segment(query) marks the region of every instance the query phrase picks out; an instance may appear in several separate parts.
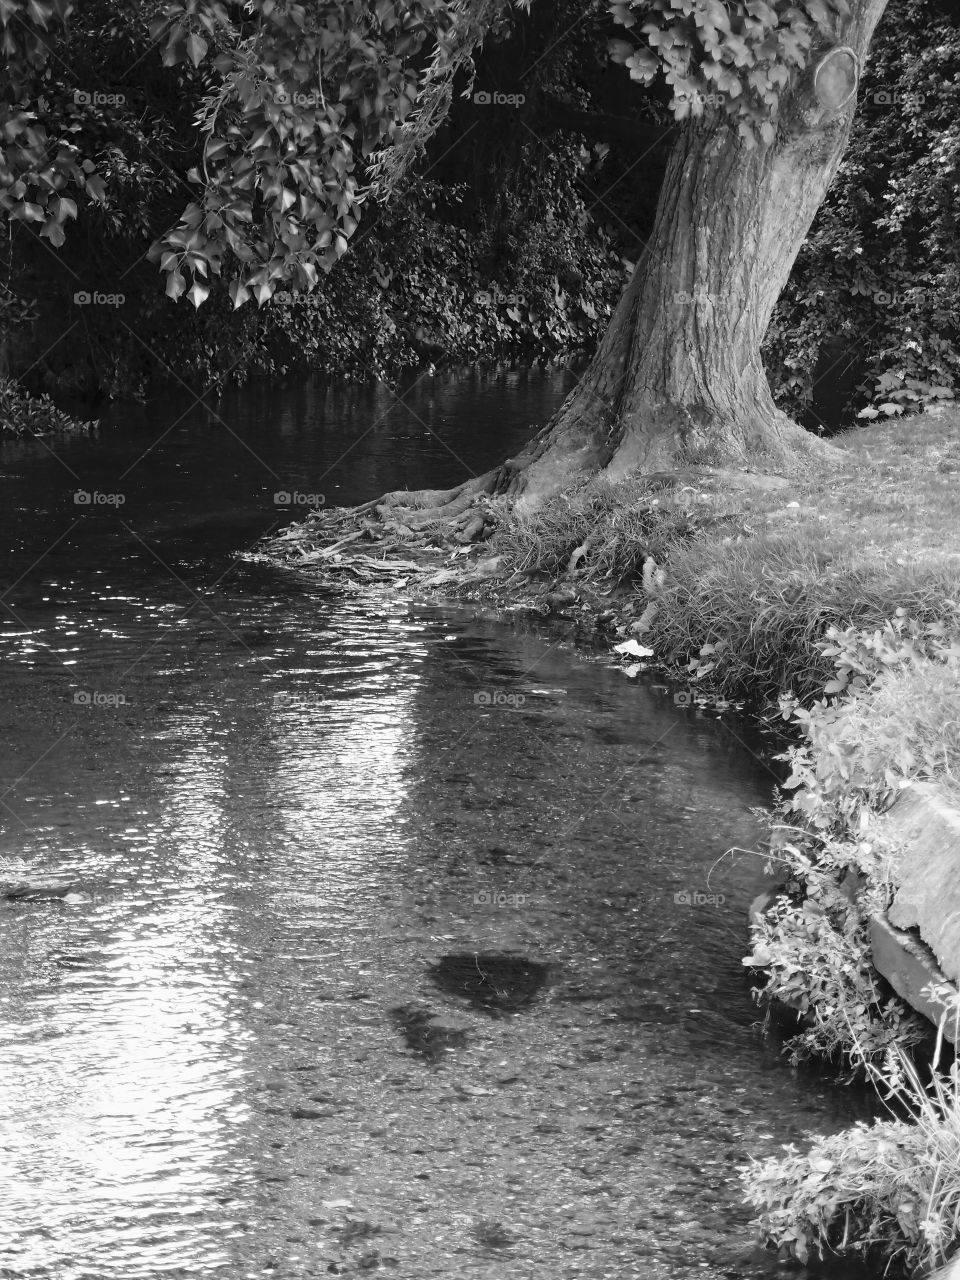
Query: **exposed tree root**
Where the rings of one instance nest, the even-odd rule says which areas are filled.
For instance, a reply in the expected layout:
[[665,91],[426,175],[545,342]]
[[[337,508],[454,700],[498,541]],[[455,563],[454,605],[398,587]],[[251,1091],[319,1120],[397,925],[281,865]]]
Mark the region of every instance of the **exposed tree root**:
[[[519,494],[527,494],[528,469],[538,456],[532,448],[530,454],[509,461],[481,476],[446,490],[393,491],[356,507],[316,511],[304,520],[265,540],[246,558],[303,570],[323,579],[364,586],[414,579],[424,587],[496,574],[497,560],[483,556],[482,546],[504,519]],[[791,482],[782,475],[733,467],[690,464],[652,471],[634,478],[653,487],[685,485],[771,490],[785,487]],[[594,480],[622,478],[611,469],[592,469],[578,474],[575,483],[563,486],[566,493]],[[820,442],[811,437],[812,454],[820,455]]]

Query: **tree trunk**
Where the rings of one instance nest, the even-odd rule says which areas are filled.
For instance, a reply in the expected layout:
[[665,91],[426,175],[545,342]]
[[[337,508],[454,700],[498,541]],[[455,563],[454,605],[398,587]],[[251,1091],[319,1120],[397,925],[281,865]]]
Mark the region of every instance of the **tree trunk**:
[[[760,357],[761,342],[798,252],[844,153],[855,110],[856,61],[840,51],[830,66],[847,64],[854,92],[844,105],[831,105],[829,76],[814,90],[815,66],[837,44],[818,51],[782,107],[778,137],[769,147],[746,148],[731,125],[715,118],[688,124],[675,142],[664,179],[653,232],[589,368],[550,424],[496,478],[494,489],[537,500],[601,472],[611,479],[693,463],[774,469],[786,467],[802,453],[827,448],[775,407]],[[861,61],[887,0],[861,0],[840,39]]]

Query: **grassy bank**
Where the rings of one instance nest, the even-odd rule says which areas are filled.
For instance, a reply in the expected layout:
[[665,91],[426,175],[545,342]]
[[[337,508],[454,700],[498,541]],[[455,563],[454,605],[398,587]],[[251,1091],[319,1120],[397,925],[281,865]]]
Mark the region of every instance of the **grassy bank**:
[[[627,623],[675,674],[692,675],[705,690],[729,699],[746,699],[756,710],[775,703],[780,693],[790,691],[803,700],[817,695],[833,672],[830,658],[815,646],[830,626],[878,628],[900,608],[924,624],[941,619],[960,598],[960,532],[956,519],[956,496],[960,467],[960,410],[876,424],[839,438],[836,460],[806,467],[774,488],[741,475],[691,468],[672,480],[623,483],[558,498],[531,514],[506,514],[489,548],[500,559],[498,579],[516,570],[530,581],[561,578],[581,591],[616,591],[629,613],[653,603],[657,609],[643,628]],[[665,571],[665,581],[651,592],[642,588],[642,566],[649,556]]]

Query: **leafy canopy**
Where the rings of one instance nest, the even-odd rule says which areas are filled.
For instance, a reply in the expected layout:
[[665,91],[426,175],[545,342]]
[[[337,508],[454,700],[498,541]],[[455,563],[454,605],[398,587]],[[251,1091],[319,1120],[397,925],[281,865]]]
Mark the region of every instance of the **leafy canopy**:
[[[455,73],[472,68],[471,53],[513,7],[527,9],[529,0],[257,0],[233,6],[216,0],[171,0],[143,7],[162,64],[203,83],[194,165],[185,176],[198,190],[173,227],[151,247],[173,300],[185,295],[198,307],[209,295],[212,275],[227,280],[234,305],[267,302],[280,287],[310,292],[344,252],[359,222],[365,180],[390,167],[390,153],[413,157],[446,116]],[[641,41],[614,40],[610,53],[645,85],[662,75],[673,92],[671,106],[678,121],[712,114],[718,122],[735,123],[745,145],[772,145],[784,93],[820,38],[827,44],[849,9],[843,0],[607,0],[614,19]],[[72,16],[82,17],[82,0],[0,0],[0,30],[9,83],[0,93],[0,206],[10,220],[32,225],[56,247],[65,241],[65,225],[85,205],[105,203],[105,187],[94,160],[77,149],[85,103],[64,104],[54,121],[39,118],[35,106],[44,73]]]

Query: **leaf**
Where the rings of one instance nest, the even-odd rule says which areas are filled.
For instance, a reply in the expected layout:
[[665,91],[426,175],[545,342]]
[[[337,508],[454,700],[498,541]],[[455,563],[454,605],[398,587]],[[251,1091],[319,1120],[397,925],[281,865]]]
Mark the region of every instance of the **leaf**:
[[13,212],[15,217],[23,221],[44,221],[44,212],[41,206],[35,203],[26,201],[21,201],[15,208]]
[[805,0],[805,7],[807,11],[816,23],[822,26],[828,26],[830,22],[831,18],[830,12],[823,0]]
[[208,285],[195,281],[188,292],[187,296],[197,310],[204,300],[209,296],[210,289]]
[[165,291],[167,296],[176,302],[181,297],[185,290],[186,286],[186,282],[181,272],[175,271],[168,276]]
[[53,246],[58,248],[62,246],[65,242],[66,237],[61,223],[55,220],[46,223],[40,233],[41,237],[48,239]]
[[198,66],[201,61],[206,54],[208,49],[207,42],[195,33],[191,33],[186,42],[186,46],[187,54],[194,66]]

